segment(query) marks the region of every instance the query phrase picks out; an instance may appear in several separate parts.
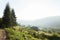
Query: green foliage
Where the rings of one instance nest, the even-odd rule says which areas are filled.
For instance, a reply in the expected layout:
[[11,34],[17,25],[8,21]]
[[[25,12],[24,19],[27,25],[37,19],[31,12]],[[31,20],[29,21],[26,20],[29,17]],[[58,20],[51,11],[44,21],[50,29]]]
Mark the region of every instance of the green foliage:
[[2,26],[2,18],[0,18],[0,29]]
[[60,40],[60,37],[55,34],[51,35],[53,36],[48,37],[49,40]]
[[7,33],[7,39],[10,40],[60,40],[60,34],[56,33],[52,32],[54,33],[49,33],[45,32],[38,30],[40,31],[31,30],[31,29],[27,27],[23,27],[19,26],[21,27],[8,28],[5,29]]
[[9,5],[10,4],[7,4],[5,10],[4,9],[4,14],[2,20],[2,26],[3,28],[7,27],[11,27],[16,25],[17,24],[16,21],[15,13],[13,9],[12,8],[12,12]]
[[5,9],[4,12],[3,19],[2,17],[3,25],[6,27],[8,27],[12,25],[12,24],[11,20],[12,22],[11,17],[10,8],[9,4],[7,4]]
[[7,33],[7,39],[5,40],[33,40],[31,35],[26,34],[17,30],[13,28],[5,28],[5,29]]
[[16,21],[16,17],[15,14],[14,9],[12,9],[11,14],[12,18],[11,16],[12,20],[12,26],[13,26],[17,25]]
[[15,30],[11,28],[7,28],[6,30],[7,34],[7,40],[21,40],[19,39],[23,40],[22,36],[20,32]]

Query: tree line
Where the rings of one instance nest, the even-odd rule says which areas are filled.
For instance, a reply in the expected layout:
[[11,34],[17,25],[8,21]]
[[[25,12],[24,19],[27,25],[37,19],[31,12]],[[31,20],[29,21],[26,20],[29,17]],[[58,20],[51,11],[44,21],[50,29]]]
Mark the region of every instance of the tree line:
[[17,25],[15,12],[14,13],[14,9],[11,9],[9,5],[9,4],[8,2],[3,13],[3,17],[1,18],[0,18],[2,21],[0,23],[0,27],[3,28],[8,27],[12,27]]

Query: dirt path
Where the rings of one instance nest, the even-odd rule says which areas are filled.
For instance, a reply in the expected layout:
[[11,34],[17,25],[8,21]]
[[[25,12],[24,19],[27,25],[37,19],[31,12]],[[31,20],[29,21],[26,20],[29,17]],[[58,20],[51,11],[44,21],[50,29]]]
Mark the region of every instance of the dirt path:
[[5,30],[1,29],[0,30],[0,40],[5,40],[6,39],[6,35]]

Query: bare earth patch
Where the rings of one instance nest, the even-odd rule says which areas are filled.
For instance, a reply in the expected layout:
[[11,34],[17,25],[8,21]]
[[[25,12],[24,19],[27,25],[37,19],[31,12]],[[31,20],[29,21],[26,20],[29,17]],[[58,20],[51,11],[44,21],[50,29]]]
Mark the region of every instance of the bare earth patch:
[[0,40],[5,40],[6,38],[6,33],[4,29],[0,29]]

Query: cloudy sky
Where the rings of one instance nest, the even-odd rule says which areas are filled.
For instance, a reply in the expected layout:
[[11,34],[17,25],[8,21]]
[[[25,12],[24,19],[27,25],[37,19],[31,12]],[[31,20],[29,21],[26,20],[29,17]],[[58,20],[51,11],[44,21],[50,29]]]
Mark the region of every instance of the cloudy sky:
[[0,0],[0,17],[4,16],[3,15],[4,10],[7,3],[9,2],[11,9],[12,7],[15,11],[17,19],[26,20],[34,20],[43,18],[47,17],[56,16],[60,16],[60,0]]

